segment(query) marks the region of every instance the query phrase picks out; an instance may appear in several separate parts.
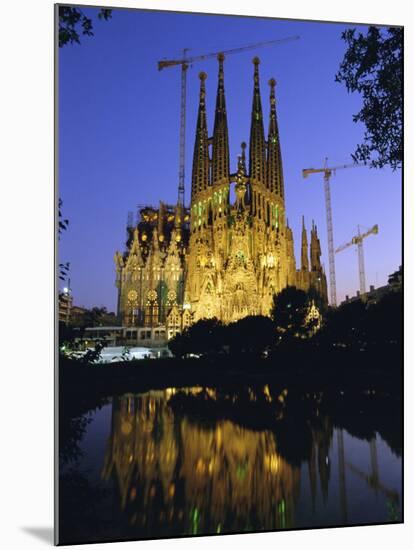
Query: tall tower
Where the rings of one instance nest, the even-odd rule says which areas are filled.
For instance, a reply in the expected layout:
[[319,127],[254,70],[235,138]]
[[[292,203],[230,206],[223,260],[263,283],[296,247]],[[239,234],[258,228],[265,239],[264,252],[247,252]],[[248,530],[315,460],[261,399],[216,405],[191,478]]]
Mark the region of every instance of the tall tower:
[[275,89],[276,83],[275,79],[269,79],[270,93],[270,115],[267,151],[268,149],[267,162],[267,186],[270,191],[280,197],[283,202],[284,200],[284,190],[283,173],[279,135],[278,125],[276,111],[276,106]]
[[312,220],[311,241],[310,249],[311,263],[311,271],[321,271],[322,269],[320,260],[321,252],[320,242],[317,233],[317,227]]
[[223,66],[224,58],[224,54],[219,54],[218,59],[219,63],[218,82],[213,135],[212,148],[211,180],[212,184],[228,183],[230,171],[229,146],[227,119],[224,85],[224,70]]
[[193,202],[195,196],[209,187],[210,181],[210,164],[208,142],[208,136],[205,99],[205,81],[207,77],[206,73],[202,72],[199,74],[200,84],[200,91],[198,115],[193,159],[192,180],[191,197]]
[[302,271],[309,271],[309,267],[308,246],[307,232],[306,230],[304,220],[304,216],[302,216],[302,233],[301,254],[301,267]]
[[254,70],[254,82],[253,99],[251,119],[250,141],[249,158],[249,163],[250,177],[253,183],[260,182],[264,183],[266,180],[266,152],[262,109],[260,93],[259,76],[259,67],[260,61],[258,57],[253,58]]

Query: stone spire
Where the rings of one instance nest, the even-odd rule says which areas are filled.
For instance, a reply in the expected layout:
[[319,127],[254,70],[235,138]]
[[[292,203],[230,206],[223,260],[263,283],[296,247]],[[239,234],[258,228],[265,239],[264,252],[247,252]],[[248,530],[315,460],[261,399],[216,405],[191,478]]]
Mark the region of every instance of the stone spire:
[[129,252],[128,258],[126,264],[129,267],[143,266],[143,259],[141,251],[138,228],[136,227],[133,232],[133,237]]
[[263,117],[260,94],[259,77],[259,70],[258,68],[260,61],[257,56],[253,59],[254,67],[254,86],[250,137],[250,148],[249,161],[250,179],[266,184],[266,151],[264,134]]
[[311,267],[311,271],[322,271],[322,266],[320,261],[321,251],[320,242],[317,233],[317,227],[312,220],[311,241],[310,247]]
[[276,107],[275,90],[276,82],[273,78],[269,80],[270,92],[270,114],[268,138],[267,159],[267,185],[270,190],[275,193],[283,199],[284,199],[284,189],[283,174],[280,143],[276,111]]
[[206,73],[202,72],[199,74],[200,82],[200,95],[198,115],[196,131],[196,136],[194,150],[192,174],[192,182],[191,197],[193,198],[199,192],[207,188],[209,184],[209,166],[210,162],[209,157],[207,124],[205,100],[205,81],[207,77]]
[[229,166],[229,145],[227,119],[224,85],[224,72],[223,68],[224,54],[220,53],[217,57],[219,62],[218,83],[217,95],[212,146],[212,184],[224,180],[228,180],[230,171]]
[[236,197],[236,210],[240,211],[244,210],[246,205],[246,194],[247,188],[246,181],[247,183],[245,160],[245,143],[242,143],[242,154],[238,155],[238,166],[237,173],[235,179],[236,183],[235,187]]
[[302,236],[301,257],[301,269],[304,271],[309,271],[308,245],[307,234],[304,221],[304,216],[302,216]]

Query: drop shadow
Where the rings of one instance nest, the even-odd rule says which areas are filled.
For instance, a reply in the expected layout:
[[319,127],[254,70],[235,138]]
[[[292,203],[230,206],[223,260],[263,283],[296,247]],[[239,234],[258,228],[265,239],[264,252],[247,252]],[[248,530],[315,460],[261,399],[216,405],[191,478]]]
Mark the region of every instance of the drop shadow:
[[50,545],[54,545],[54,532],[53,527],[22,527],[21,530],[38,539],[42,540]]

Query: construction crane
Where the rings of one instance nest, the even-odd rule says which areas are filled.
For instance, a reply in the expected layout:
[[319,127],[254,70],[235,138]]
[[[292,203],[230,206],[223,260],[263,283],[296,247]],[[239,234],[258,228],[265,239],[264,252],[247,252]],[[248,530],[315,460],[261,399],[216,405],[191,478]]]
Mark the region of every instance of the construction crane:
[[337,172],[335,170],[350,168],[360,166],[356,164],[348,164],[332,167],[327,167],[327,158],[325,158],[325,166],[322,168],[307,168],[302,170],[303,177],[306,178],[311,174],[318,173],[324,173],[324,190],[325,194],[326,216],[327,223],[328,243],[329,271],[330,293],[330,301],[332,306],[336,307],[337,303],[336,294],[336,287],[335,264],[333,238],[333,230],[332,213],[330,189],[330,177]]
[[176,66],[181,66],[181,89],[180,112],[180,127],[179,150],[179,176],[178,199],[179,204],[184,205],[185,181],[185,140],[186,118],[186,79],[187,71],[190,65],[195,62],[217,57],[218,53],[227,55],[231,54],[240,53],[254,49],[283,43],[299,39],[299,36],[292,36],[286,38],[261,42],[223,51],[211,53],[190,57],[187,56],[188,48],[182,49],[182,59],[162,60],[158,62],[158,70]]
[[360,230],[360,226],[358,224],[358,234],[353,237],[351,241],[339,247],[335,251],[336,254],[352,246],[353,245],[357,245],[358,255],[359,268],[360,288],[360,294],[363,295],[366,293],[366,285],[365,270],[364,261],[363,244],[363,240],[367,237],[372,234],[378,234],[378,225],[376,224],[368,230],[361,234]]

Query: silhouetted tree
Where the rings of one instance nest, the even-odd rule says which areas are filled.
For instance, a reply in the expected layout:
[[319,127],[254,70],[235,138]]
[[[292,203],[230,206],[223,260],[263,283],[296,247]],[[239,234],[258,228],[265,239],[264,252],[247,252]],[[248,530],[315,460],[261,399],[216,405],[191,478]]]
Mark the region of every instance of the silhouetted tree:
[[[80,35],[90,36],[94,36],[93,27],[93,23],[91,18],[86,16],[84,12],[80,8],[76,7],[59,6],[59,47],[62,47],[67,44],[80,43]],[[112,16],[112,9],[102,8],[98,12],[98,20],[109,20]]]
[[357,300],[344,304],[337,308],[330,308],[327,313],[324,325],[317,337],[322,344],[328,346],[339,346],[359,349],[366,343],[366,304],[361,300]]
[[222,323],[215,318],[210,319],[204,319],[200,320],[184,330],[181,337],[176,337],[169,345],[170,350],[174,354],[174,349],[181,356],[186,355],[190,353],[204,355],[213,355],[221,351],[225,342],[224,333],[225,335],[225,329]]
[[403,328],[402,305],[402,291],[391,291],[383,296],[378,302],[374,303],[357,300],[346,303],[337,308],[329,310],[326,316],[324,326],[316,338],[322,346],[339,346],[358,350],[401,345]]
[[366,319],[366,337],[368,344],[377,346],[388,345],[396,345],[401,346],[403,329],[403,303],[401,291],[387,293],[378,303],[371,305],[367,308]]
[[184,330],[182,334],[178,333],[168,342],[168,347],[171,352],[175,357],[180,359],[184,357],[188,353],[190,348],[189,339],[189,330]]
[[309,295],[304,291],[292,286],[288,286],[275,296],[271,313],[271,317],[281,338],[285,341],[291,340],[292,338],[304,336],[308,330],[306,326],[306,317],[309,309],[310,301]]
[[390,27],[386,29],[370,26],[366,35],[360,33],[356,34],[356,29],[349,29],[342,33],[342,37],[348,47],[335,78],[336,82],[344,82],[349,92],[358,92],[362,95],[363,103],[362,109],[352,117],[355,122],[361,122],[365,124],[364,143],[358,145],[353,157],[354,161],[368,163],[373,167],[382,167],[387,164],[394,170],[401,166],[403,152],[402,143],[402,134],[403,106],[402,102],[403,68],[402,48],[403,40],[403,28]]
[[261,355],[267,349],[275,344],[276,336],[276,332],[275,327],[272,321],[269,317],[259,315],[257,316],[247,316],[236,322],[231,324],[226,332],[225,337],[226,343],[228,343],[232,354],[245,353],[249,353],[255,355]]
[[71,322],[72,325],[82,328],[88,327],[109,326],[115,326],[119,324],[118,319],[114,312],[108,312],[106,307],[95,307],[85,310],[80,316],[74,316]]
[[[61,198],[59,198],[58,205],[58,238],[60,239],[62,232],[67,230],[69,224],[69,220],[63,218],[62,209],[62,205],[63,203]],[[70,264],[67,262],[65,263],[59,263],[59,280],[65,280],[69,271]]]

